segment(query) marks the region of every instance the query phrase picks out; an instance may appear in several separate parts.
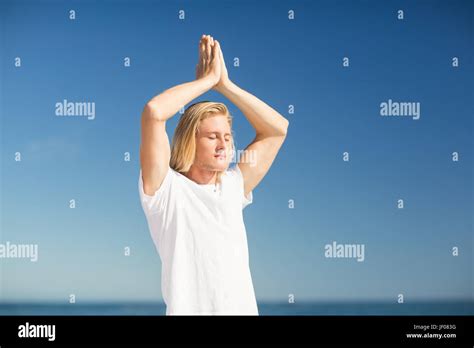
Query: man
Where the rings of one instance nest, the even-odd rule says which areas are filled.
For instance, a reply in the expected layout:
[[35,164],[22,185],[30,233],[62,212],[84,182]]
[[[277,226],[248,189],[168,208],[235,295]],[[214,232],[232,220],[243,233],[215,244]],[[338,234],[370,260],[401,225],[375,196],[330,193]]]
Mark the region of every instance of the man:
[[[247,238],[242,211],[253,199],[252,191],[267,173],[286,137],[289,122],[272,108],[256,97],[240,88],[229,79],[220,43],[208,35],[203,35],[199,44],[199,61],[196,67],[196,80],[175,86],[152,98],[144,108],[141,121],[142,135],[140,150],[141,168],[139,178],[139,194],[152,237],[162,261],[162,295],[167,306],[166,314],[193,315],[259,315],[249,266]],[[188,107],[178,123],[170,146],[165,126],[167,120],[177,113],[180,108],[211,89],[216,90],[225,96],[239,108],[257,132],[255,138],[243,153],[255,155],[242,157],[234,168],[229,169],[229,164],[235,152],[232,130],[232,117],[223,103],[199,102]],[[256,160],[247,161],[250,156]]]

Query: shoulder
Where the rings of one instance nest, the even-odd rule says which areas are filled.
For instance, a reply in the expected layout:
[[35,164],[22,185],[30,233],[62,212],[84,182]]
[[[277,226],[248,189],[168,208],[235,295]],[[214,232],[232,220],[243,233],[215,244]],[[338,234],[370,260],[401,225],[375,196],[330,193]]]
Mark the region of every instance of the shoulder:
[[239,187],[243,185],[243,180],[242,175],[238,166],[239,165],[234,165],[230,167],[227,170],[222,173],[222,181],[224,186],[227,182],[227,185],[236,187],[235,186]]
[[144,191],[144,187],[142,174],[142,170],[140,168],[139,175],[138,186],[139,194],[143,207],[148,211],[158,211],[162,208],[164,203],[167,201],[172,187],[176,185],[177,180],[176,179],[180,174],[170,167],[169,166],[164,179],[159,188],[151,195],[146,194]]
[[253,202],[253,194],[251,191],[246,197],[244,191],[244,181],[242,173],[238,164],[236,164],[225,171],[223,181],[227,181],[233,189],[233,192],[238,195],[239,199],[241,199],[242,203],[242,209]]

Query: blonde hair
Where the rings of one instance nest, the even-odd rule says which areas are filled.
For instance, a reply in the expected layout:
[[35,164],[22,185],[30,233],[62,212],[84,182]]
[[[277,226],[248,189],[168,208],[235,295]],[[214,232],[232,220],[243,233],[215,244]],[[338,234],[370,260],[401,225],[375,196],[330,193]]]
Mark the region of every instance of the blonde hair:
[[[170,167],[176,171],[182,173],[188,172],[194,162],[196,153],[196,135],[199,131],[200,122],[212,116],[222,115],[226,116],[232,130],[232,117],[228,109],[225,104],[217,102],[205,101],[200,101],[189,106],[181,117],[175,130],[172,141],[170,160]],[[233,133],[231,129],[231,150],[235,151],[234,146]],[[217,175],[217,182],[220,183],[222,172],[218,170]]]

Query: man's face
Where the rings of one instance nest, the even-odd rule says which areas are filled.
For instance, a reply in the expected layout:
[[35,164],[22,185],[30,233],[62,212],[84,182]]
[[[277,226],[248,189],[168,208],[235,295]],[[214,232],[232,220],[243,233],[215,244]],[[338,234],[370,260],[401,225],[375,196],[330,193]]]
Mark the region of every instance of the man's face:
[[196,135],[196,156],[194,164],[203,169],[214,171],[223,171],[227,169],[232,158],[232,140],[231,129],[226,116],[220,115],[213,116],[201,121],[198,133]]

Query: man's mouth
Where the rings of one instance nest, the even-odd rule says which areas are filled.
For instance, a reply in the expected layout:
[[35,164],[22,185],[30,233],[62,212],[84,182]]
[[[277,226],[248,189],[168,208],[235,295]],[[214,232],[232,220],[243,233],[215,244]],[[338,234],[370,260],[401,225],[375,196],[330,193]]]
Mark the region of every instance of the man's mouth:
[[225,152],[221,152],[219,153],[214,155],[215,158],[224,159],[226,158],[226,156]]

